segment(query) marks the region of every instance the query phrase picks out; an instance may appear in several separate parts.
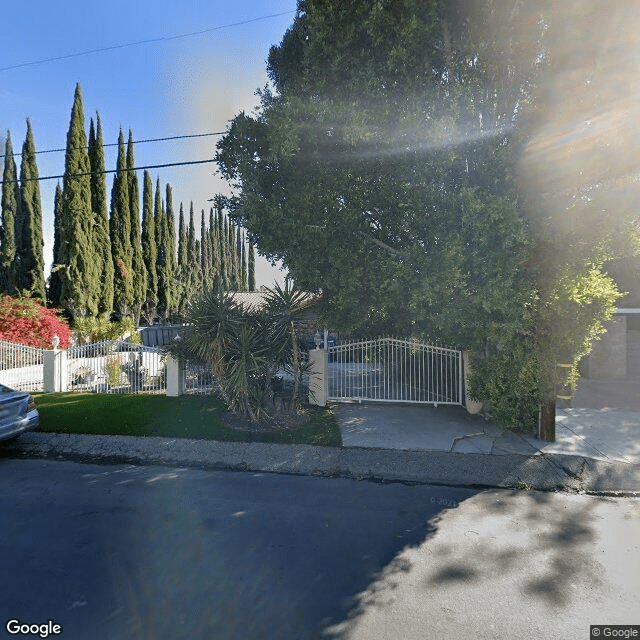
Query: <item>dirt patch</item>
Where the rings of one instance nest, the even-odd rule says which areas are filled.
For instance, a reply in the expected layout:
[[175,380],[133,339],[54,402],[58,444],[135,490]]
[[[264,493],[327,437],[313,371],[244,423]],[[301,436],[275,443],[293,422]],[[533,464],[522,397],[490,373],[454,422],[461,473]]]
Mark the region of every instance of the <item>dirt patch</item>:
[[310,422],[311,418],[310,413],[304,409],[299,409],[295,411],[286,411],[258,422],[251,421],[247,417],[241,416],[229,411],[222,413],[220,418],[223,425],[238,431],[243,431],[255,433],[264,433],[275,432],[285,430],[293,430],[302,427]]

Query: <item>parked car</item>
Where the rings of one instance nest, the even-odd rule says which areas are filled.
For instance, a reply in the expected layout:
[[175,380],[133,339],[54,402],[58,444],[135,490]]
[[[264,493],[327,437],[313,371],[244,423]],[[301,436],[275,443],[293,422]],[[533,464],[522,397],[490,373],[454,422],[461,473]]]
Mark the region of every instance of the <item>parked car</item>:
[[34,429],[39,425],[39,415],[35,400],[29,393],[14,390],[10,388],[0,384],[0,441],[14,438],[26,431]]

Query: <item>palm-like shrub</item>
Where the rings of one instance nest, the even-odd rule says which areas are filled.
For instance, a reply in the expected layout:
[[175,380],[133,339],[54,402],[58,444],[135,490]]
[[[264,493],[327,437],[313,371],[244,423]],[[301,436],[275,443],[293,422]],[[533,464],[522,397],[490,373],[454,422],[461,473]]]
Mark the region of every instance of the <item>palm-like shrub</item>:
[[187,326],[180,339],[170,349],[176,357],[207,362],[211,367],[215,382],[216,392],[232,411],[256,422],[271,419],[276,411],[276,395],[283,396],[278,374],[283,371],[289,373],[292,378],[290,389],[285,394],[289,410],[294,411],[300,404],[301,379],[305,369],[302,363],[298,336],[305,310],[309,305],[308,296],[289,285],[282,287],[276,285],[265,294],[265,306],[258,310],[248,309],[236,302],[231,294],[222,291],[205,293],[193,302],[187,312]]

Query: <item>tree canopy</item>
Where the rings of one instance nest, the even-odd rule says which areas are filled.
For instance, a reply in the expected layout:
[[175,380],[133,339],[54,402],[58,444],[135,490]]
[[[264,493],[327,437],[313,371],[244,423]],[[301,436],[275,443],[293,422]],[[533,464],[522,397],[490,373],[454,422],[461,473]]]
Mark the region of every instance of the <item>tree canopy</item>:
[[[566,222],[563,210],[550,206],[566,186],[550,180],[545,199],[540,197],[540,178],[547,174],[540,159],[548,149],[549,91],[561,83],[565,51],[576,56],[577,38],[571,26],[605,10],[600,0],[579,11],[573,2],[560,9],[553,2],[523,3],[510,0],[415,0],[334,2],[299,0],[296,18],[280,44],[271,48],[267,68],[271,85],[259,92],[260,103],[254,114],[238,113],[216,148],[221,173],[235,189],[227,204],[235,221],[246,227],[260,251],[273,261],[281,259],[300,288],[322,292],[322,316],[334,328],[366,333],[394,332],[435,338],[495,358],[519,354],[510,371],[504,366],[479,393],[489,397],[521,374],[531,398],[521,422],[531,421],[544,390],[551,388],[555,361],[565,361],[576,367],[613,310],[618,293],[603,267],[621,244],[594,238],[594,233],[555,234]],[[581,184],[569,197],[573,221],[580,218]],[[625,3],[614,2],[618,19]],[[595,65],[592,77],[603,77]]]

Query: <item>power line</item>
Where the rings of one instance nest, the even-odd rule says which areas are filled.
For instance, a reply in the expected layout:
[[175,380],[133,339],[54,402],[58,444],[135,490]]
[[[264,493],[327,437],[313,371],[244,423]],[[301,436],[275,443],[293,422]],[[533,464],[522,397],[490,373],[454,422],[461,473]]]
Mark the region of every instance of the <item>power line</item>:
[[222,25],[188,33],[170,36],[166,36],[126,43],[58,56],[22,63],[0,68],[0,72],[66,59],[90,55],[96,53],[153,43],[162,42],[191,37],[224,29],[248,24],[259,21],[291,14],[297,12],[294,10],[257,17],[243,21]]
[[[213,132],[194,134],[181,135],[157,138],[143,139],[131,142],[134,144],[138,144],[151,142],[166,141],[181,139],[195,138],[226,134],[228,132]],[[38,151],[36,149],[36,155],[47,153],[60,152],[66,151],[66,148],[58,148],[56,149],[50,149]],[[117,146],[119,143],[107,143],[102,145],[103,148],[108,147]],[[14,157],[23,155],[20,153],[13,153]],[[0,158],[6,157],[5,154],[1,154]],[[79,148],[73,148],[70,150],[76,150]],[[88,150],[88,146],[83,148]]]
[[[181,162],[151,165],[122,169],[123,172],[137,171],[141,170],[191,165],[210,163],[215,162],[215,159],[207,159],[203,160],[197,160]],[[101,174],[116,173],[118,169],[111,169],[113,170],[92,171],[73,174],[69,174],[67,178],[89,176],[93,174]],[[60,179],[66,177],[63,175],[57,175],[34,178],[25,178],[25,181],[43,181],[47,180]],[[19,180],[9,180],[7,181],[0,181],[0,185],[6,182],[7,184],[22,182]]]

